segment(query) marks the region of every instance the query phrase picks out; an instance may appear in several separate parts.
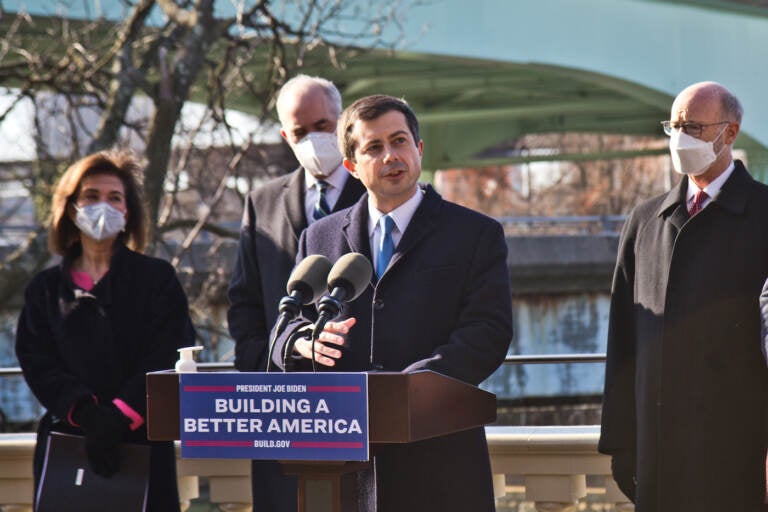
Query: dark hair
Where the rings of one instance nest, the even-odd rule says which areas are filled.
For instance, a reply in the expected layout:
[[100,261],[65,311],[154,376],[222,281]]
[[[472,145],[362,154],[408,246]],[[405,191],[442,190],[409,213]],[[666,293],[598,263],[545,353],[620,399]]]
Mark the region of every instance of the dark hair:
[[351,137],[354,123],[359,120],[368,121],[376,119],[386,113],[392,111],[402,112],[405,118],[415,143],[420,142],[418,121],[415,114],[405,100],[386,95],[373,95],[359,99],[349,106],[342,112],[337,129],[338,145],[344,157],[353,162],[356,142]]
[[59,180],[53,194],[51,208],[51,218],[48,244],[52,252],[64,256],[72,246],[80,240],[80,231],[70,217],[70,213],[79,194],[82,182],[87,177],[100,174],[112,175],[120,179],[124,186],[127,211],[125,230],[120,236],[132,250],[141,251],[147,246],[147,225],[146,214],[141,195],[141,177],[142,169],[134,157],[127,152],[113,151],[102,151],[85,157],[71,165],[64,173]]

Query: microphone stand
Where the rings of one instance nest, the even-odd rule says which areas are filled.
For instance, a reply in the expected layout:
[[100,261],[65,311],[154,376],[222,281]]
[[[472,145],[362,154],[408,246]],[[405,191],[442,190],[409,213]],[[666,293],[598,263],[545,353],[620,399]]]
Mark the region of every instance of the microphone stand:
[[279,304],[280,315],[276,324],[269,344],[268,359],[266,371],[268,374],[270,371],[274,349],[278,336],[285,330],[290,320],[296,317],[300,313],[301,304],[295,291],[288,296],[283,297]]
[[272,364],[272,354],[275,349],[275,343],[277,343],[277,337],[281,335],[287,326],[289,321],[297,316],[301,308],[301,304],[294,290],[291,294],[282,298],[278,307],[280,314],[275,325],[272,336],[269,342],[269,352],[267,362],[267,374]]
[[289,359],[293,351],[294,346],[297,341],[302,338],[306,339],[310,339],[311,334],[308,329],[298,329],[291,334],[287,341],[283,350],[282,356],[284,372],[288,370]]

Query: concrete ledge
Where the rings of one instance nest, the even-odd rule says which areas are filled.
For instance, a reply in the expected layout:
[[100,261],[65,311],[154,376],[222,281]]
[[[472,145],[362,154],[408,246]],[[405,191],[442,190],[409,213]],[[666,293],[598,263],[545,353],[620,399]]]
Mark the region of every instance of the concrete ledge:
[[[537,510],[572,510],[575,504],[587,494],[586,476],[597,476],[601,482],[605,479],[604,502],[616,504],[619,510],[631,510],[631,506],[617,489],[610,477],[610,459],[596,452],[600,426],[535,427],[487,427],[486,431],[494,479],[494,488],[497,498],[505,494],[505,477],[509,475],[522,478],[526,485],[526,499],[535,502]],[[188,508],[191,500],[198,496],[198,477],[208,477],[211,501],[219,505],[220,510],[251,510],[250,465],[247,460],[178,459],[178,471],[183,511]],[[32,496],[32,458],[36,435],[29,434],[0,434],[0,511],[19,510],[31,510]]]
[[508,263],[513,293],[517,295],[539,293],[609,291],[618,248],[618,234],[601,234],[597,235],[519,236],[507,237],[508,255]]

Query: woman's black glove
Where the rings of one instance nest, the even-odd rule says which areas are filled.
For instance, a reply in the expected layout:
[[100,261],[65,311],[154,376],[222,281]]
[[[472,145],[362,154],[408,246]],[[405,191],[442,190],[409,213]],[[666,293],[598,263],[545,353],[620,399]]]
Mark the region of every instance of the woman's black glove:
[[611,461],[611,468],[613,477],[619,488],[633,503],[635,502],[636,482],[636,465],[634,457],[628,455],[623,454],[619,455],[613,455]]
[[97,474],[106,477],[110,477],[118,471],[120,466],[119,453],[119,444],[122,440],[124,435],[129,431],[130,420],[112,404],[106,406],[98,405],[91,401],[87,401],[77,407],[73,412],[72,419],[79,425],[85,434],[87,456],[92,470]]

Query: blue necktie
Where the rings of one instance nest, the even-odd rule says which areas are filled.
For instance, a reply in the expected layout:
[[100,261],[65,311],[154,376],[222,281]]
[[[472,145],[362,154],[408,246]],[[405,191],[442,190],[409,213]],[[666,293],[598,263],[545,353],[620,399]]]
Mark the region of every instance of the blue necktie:
[[394,221],[390,216],[386,215],[381,217],[379,225],[381,234],[376,269],[377,278],[380,279],[387,268],[394,251],[394,246],[392,238],[392,230],[395,225]]
[[316,182],[315,186],[317,190],[317,199],[314,206],[313,215],[313,220],[319,220],[330,213],[330,208],[325,197],[325,192],[328,186],[328,183],[322,180]]

